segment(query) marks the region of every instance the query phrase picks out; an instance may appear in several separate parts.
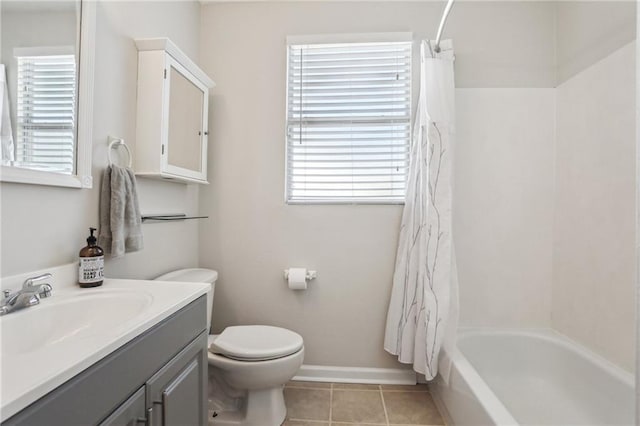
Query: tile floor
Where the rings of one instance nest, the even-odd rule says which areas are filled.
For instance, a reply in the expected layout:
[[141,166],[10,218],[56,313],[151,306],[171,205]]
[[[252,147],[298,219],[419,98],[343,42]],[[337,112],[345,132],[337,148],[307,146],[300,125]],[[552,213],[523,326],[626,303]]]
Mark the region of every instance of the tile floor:
[[426,385],[409,386],[387,385],[368,385],[291,381],[285,387],[284,392],[288,413],[284,426],[338,426],[409,425],[432,426],[445,424],[435,405]]

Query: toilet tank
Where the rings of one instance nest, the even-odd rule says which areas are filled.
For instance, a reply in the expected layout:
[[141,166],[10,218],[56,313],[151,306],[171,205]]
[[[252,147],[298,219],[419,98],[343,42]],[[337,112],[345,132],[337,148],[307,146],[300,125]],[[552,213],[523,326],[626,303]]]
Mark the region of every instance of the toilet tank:
[[217,271],[208,269],[196,268],[191,268],[187,269],[182,269],[174,271],[158,276],[155,280],[163,281],[182,282],[210,283],[210,289],[207,294],[207,329],[210,333],[212,312],[212,308],[216,281],[218,277]]

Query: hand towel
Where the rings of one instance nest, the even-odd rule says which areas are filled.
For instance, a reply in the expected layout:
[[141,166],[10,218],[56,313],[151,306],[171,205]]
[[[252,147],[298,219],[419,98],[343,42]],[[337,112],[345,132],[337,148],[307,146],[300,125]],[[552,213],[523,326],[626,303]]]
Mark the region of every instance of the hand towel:
[[6,78],[6,70],[4,65],[0,63],[0,142],[2,149],[2,155],[1,160],[3,165],[10,165],[15,159],[15,149],[13,137],[11,119],[9,105],[10,105]]
[[99,245],[114,258],[122,257],[127,252],[137,251],[143,249],[143,238],[141,226],[141,215],[138,200],[135,177],[132,169],[111,165],[104,172],[101,189],[100,202],[100,230],[98,240]]

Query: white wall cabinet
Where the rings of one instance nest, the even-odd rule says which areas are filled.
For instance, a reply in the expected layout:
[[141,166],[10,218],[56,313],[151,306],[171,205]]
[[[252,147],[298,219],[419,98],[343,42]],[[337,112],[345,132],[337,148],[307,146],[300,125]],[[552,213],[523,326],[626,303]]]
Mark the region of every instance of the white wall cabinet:
[[135,172],[138,176],[207,184],[208,101],[208,92],[215,84],[205,73],[167,38],[135,39],[138,50],[138,70]]

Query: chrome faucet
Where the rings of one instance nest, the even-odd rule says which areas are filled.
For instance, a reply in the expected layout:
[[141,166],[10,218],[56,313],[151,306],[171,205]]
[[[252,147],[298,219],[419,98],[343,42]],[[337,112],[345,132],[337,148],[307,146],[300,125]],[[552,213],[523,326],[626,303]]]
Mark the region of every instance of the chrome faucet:
[[23,283],[22,288],[14,292],[7,290],[2,291],[4,296],[0,303],[0,315],[4,315],[21,309],[39,304],[41,298],[46,298],[51,296],[52,290],[52,286],[47,282],[43,282],[53,277],[49,272],[41,275],[29,278]]

